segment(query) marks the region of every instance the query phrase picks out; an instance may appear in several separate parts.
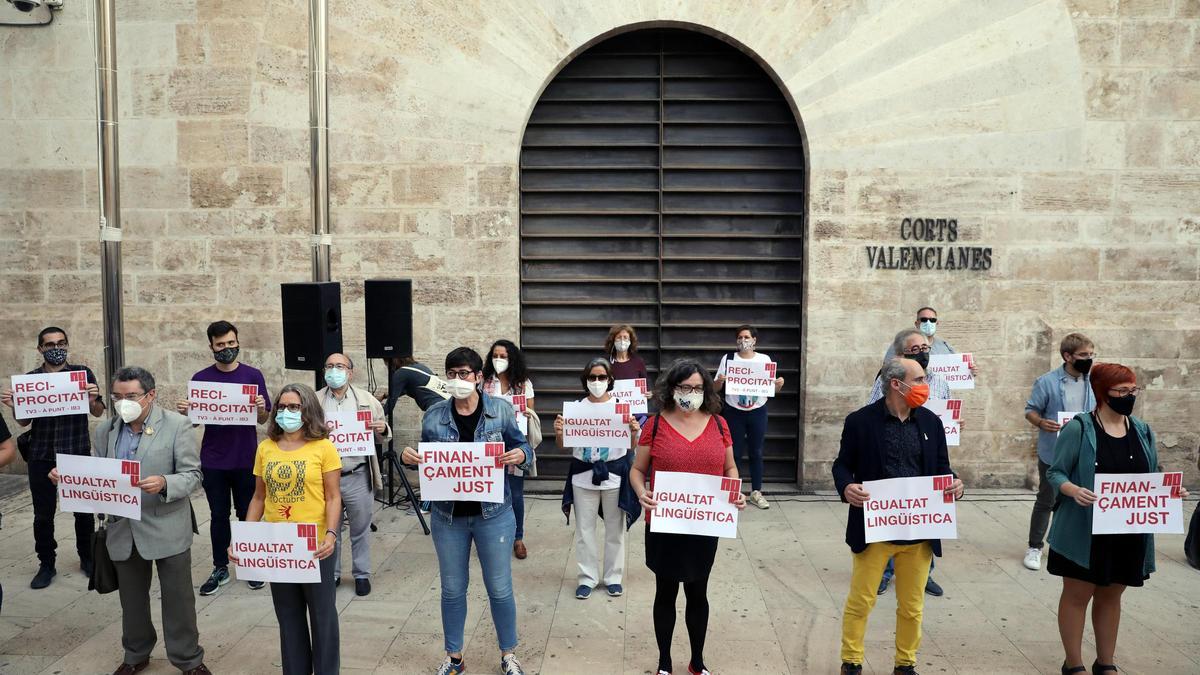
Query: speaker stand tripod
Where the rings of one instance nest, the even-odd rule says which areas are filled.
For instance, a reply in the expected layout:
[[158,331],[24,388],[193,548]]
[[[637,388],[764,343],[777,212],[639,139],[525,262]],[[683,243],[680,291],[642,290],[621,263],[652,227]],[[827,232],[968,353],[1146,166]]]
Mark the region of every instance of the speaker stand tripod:
[[[413,510],[426,536],[430,534],[430,530],[421,510],[421,505],[416,496],[408,479],[403,466],[395,449],[393,414],[397,396],[391,390],[391,374],[392,370],[389,366],[389,400],[386,408],[389,428],[393,428],[393,438],[388,440],[387,449],[381,455],[381,470],[386,474],[386,495],[383,499],[376,496],[376,500],[383,504],[383,508],[396,508],[407,499]],[[404,496],[398,496],[397,476],[404,492]]]

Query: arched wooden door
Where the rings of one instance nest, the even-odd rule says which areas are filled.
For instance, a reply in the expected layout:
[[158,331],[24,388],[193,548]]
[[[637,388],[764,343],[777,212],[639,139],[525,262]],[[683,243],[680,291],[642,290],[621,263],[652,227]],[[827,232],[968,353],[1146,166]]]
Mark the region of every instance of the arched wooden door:
[[635,325],[651,375],[682,355],[698,358],[714,371],[722,354],[734,350],[734,327],[747,322],[760,329],[759,348],[777,361],[788,385],[770,405],[765,471],[768,480],[793,482],[800,478],[800,373],[801,299],[806,176],[802,135],[787,100],[766,72],[739,49],[708,35],[680,29],[647,29],[624,33],[595,45],[570,62],[547,87],[533,111],[523,139],[520,169],[521,215],[521,344],[526,350],[548,441],[538,450],[541,475],[564,476],[569,455],[554,448],[552,422],[563,401],[581,397],[578,374],[588,359],[601,353],[608,327],[619,322]]

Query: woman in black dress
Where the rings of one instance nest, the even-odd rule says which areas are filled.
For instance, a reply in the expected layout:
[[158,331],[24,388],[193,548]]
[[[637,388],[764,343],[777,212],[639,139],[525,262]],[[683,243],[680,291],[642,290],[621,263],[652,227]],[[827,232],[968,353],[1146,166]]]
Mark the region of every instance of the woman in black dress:
[[1141,587],[1154,570],[1153,534],[1092,535],[1092,504],[1098,499],[1093,490],[1096,474],[1158,472],[1155,436],[1146,423],[1130,414],[1139,390],[1133,370],[1121,365],[1104,363],[1092,367],[1090,379],[1098,406],[1093,412],[1080,414],[1062,428],[1055,447],[1055,460],[1046,475],[1059,493],[1049,537],[1050,551],[1047,571],[1064,579],[1057,618],[1066,658],[1061,671],[1065,674],[1087,672],[1082,656],[1082,641],[1089,602],[1094,603],[1092,615],[1098,656],[1092,667],[1093,674],[1118,671],[1113,663],[1121,611],[1121,595],[1128,586]]

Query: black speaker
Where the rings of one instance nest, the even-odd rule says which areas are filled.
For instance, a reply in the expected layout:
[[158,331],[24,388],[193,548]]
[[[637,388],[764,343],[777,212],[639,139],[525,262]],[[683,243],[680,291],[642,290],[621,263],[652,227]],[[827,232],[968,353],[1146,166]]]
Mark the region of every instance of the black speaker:
[[364,282],[366,354],[368,358],[386,358],[413,355],[412,309],[412,279],[371,279]]
[[285,368],[314,371],[323,368],[325,359],[329,354],[343,350],[340,298],[340,284],[335,282],[281,284]]

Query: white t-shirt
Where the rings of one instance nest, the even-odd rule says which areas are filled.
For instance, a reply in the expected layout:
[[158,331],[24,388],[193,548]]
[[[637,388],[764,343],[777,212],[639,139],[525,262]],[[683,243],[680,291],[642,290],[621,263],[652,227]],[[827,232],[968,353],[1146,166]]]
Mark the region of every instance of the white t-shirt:
[[[628,453],[629,449],[617,448],[571,448],[572,457],[590,464],[596,461],[611,461],[622,458]],[[598,486],[592,483],[592,471],[589,470],[572,475],[572,484],[575,489],[608,490],[618,489],[622,483],[620,477],[610,472],[608,478]],[[608,402],[619,402],[617,398],[611,397]],[[576,402],[590,402],[586,397]]]
[[491,396],[519,394],[526,396],[527,399],[535,398],[535,394],[533,386],[530,380],[526,379],[523,386],[519,391],[513,391],[501,392],[501,383],[498,377],[492,377],[484,381],[483,388],[483,392]]
[[[725,401],[731,406],[741,410],[748,411],[757,409],[765,405],[768,399],[764,397],[730,395],[726,394]],[[771,362],[770,356],[757,351],[751,359],[745,359],[735,352],[733,361],[754,362]],[[726,372],[726,366],[728,354],[724,354],[721,359],[717,372],[717,376],[724,376]]]

